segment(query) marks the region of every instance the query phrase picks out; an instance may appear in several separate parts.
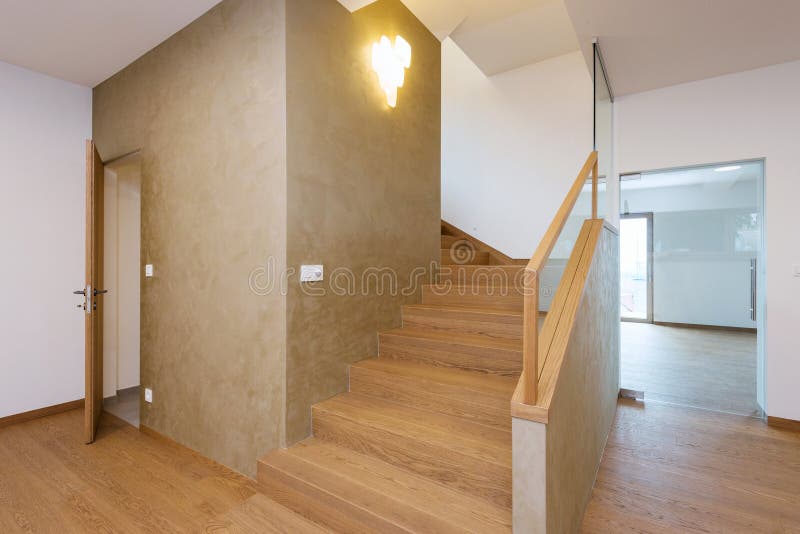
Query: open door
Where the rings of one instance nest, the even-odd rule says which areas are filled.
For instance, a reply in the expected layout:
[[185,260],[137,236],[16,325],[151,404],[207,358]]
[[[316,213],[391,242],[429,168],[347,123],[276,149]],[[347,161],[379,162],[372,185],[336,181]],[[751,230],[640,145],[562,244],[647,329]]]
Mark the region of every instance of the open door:
[[87,140],[86,147],[87,181],[86,188],[86,281],[84,289],[85,333],[85,443],[92,443],[95,438],[103,404],[103,295],[106,291],[98,288],[103,288],[103,250],[104,186],[104,165],[92,140]]

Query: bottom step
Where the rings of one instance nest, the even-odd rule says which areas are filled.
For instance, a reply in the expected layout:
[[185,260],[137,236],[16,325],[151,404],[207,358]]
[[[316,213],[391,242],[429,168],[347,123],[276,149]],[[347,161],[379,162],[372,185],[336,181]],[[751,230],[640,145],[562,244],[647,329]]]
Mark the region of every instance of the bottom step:
[[287,450],[273,451],[259,461],[258,479],[267,495],[296,512],[335,531],[354,532],[511,532],[511,513],[509,509],[496,506],[482,499],[447,488],[428,479],[374,458],[328,442],[312,438]]
[[262,494],[255,494],[233,509],[207,522],[203,529],[204,533],[255,534],[317,534],[331,532],[295,513]]

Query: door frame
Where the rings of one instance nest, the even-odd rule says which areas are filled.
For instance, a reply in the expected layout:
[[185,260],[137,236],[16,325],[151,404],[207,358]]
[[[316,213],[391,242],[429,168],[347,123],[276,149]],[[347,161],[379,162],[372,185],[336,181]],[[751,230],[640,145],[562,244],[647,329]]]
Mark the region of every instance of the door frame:
[[[620,215],[620,220],[627,219],[646,219],[647,223],[647,275],[647,315],[645,319],[624,317],[620,314],[621,321],[629,322],[648,323],[653,323],[654,319],[653,314],[653,293],[654,279],[653,275],[654,259],[653,226],[653,212],[639,212],[635,213],[624,213]],[[620,221],[620,233],[622,225]]]

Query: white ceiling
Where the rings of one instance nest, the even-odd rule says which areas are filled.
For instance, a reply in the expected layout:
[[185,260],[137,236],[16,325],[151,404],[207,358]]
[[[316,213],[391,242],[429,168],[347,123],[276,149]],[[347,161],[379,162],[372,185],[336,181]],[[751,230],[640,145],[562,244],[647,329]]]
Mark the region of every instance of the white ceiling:
[[579,45],[563,0],[537,0],[528,4],[524,9],[508,12],[501,17],[470,25],[470,18],[466,19],[450,36],[459,46],[486,75],[493,75],[547,59],[579,50]]
[[800,39],[797,32],[800,25],[800,0],[564,0],[586,59],[590,64],[592,36],[599,38],[611,84],[616,96],[624,95],[800,59]]
[[[591,38],[599,37],[611,82],[617,96],[800,59],[800,38],[796,38],[800,14],[800,0],[409,0],[402,0],[439,39],[450,36],[488,76],[576,50],[579,42],[589,64],[591,57]],[[90,87],[110,77],[214,6],[220,0],[0,0],[0,60]],[[338,0],[352,10],[365,6],[374,0]]]
[[0,60],[92,88],[117,72],[213,7],[220,0],[0,0]]
[[[499,73],[574,51],[580,48],[563,0],[401,0],[440,41],[449,36],[487,76]],[[370,4],[373,0],[338,0],[352,11]]]
[[[640,175],[627,177],[632,179],[623,179],[621,186],[623,190],[660,188],[693,185],[698,185],[728,188],[738,183],[756,180],[762,176],[762,162],[753,161],[674,170],[649,172]],[[724,169],[731,166],[735,166],[740,168],[720,172],[715,169]]]

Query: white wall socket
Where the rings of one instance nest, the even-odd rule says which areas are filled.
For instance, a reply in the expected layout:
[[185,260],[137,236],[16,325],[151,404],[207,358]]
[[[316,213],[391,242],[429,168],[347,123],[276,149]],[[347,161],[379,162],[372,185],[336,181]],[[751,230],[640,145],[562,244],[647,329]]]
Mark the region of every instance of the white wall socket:
[[311,282],[322,281],[324,272],[323,265],[301,265],[300,281],[301,283],[306,282]]
[[146,264],[145,267],[145,277],[153,277],[154,270],[153,265],[154,264]]
[[144,396],[145,402],[150,403],[154,402],[153,401],[153,393],[151,388],[145,388],[144,391]]

